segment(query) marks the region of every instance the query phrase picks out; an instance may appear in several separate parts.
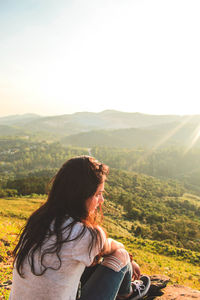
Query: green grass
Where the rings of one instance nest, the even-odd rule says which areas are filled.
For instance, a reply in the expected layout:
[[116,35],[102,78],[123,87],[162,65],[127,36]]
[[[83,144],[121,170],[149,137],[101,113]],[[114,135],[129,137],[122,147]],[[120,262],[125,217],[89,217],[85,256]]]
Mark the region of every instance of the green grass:
[[[8,280],[12,280],[12,264],[13,260],[11,254],[17,239],[19,231],[24,224],[27,218],[31,213],[33,211],[39,207],[44,200],[40,199],[18,198],[14,198],[10,199],[0,199],[0,285]],[[0,288],[0,299],[8,299],[10,291],[9,286],[4,288],[4,287]]]
[[[140,264],[142,273],[151,275],[156,274],[161,274],[169,276],[171,280],[171,283],[176,283],[198,289],[200,289],[200,269],[199,264],[189,262],[187,259],[174,252],[175,257],[171,257],[169,253],[164,256],[161,252],[165,250],[165,247],[169,247],[169,245],[163,245],[156,242],[134,238],[131,230],[133,223],[124,218],[123,217],[123,210],[121,206],[118,206],[110,202],[107,202],[104,211],[105,216],[104,225],[110,236],[117,239],[125,244],[128,251],[132,252],[136,261]],[[28,216],[43,203],[44,199],[40,199],[27,197],[20,198],[0,199],[0,284],[12,279],[12,257],[11,253],[14,247],[20,229],[25,223]],[[8,286],[0,289],[0,299],[8,299],[10,291]],[[198,254],[194,252],[192,252],[193,256]],[[174,247],[174,251],[178,249]]]

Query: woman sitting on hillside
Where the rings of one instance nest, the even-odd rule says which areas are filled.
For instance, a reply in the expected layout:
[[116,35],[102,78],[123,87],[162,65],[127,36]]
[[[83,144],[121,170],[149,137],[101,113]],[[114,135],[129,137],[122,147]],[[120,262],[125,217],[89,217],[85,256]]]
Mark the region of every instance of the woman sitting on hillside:
[[[103,202],[104,183],[108,174],[108,167],[89,156],[83,156],[70,159],[62,166],[52,181],[52,185],[46,202],[29,217],[14,252],[15,257],[13,275],[13,283],[10,296],[10,300],[38,300],[42,299],[49,300],[53,299],[75,300],[80,280],[81,282],[81,300],[103,300],[126,299],[137,299],[146,294],[150,284],[148,276],[140,277],[140,271],[138,266],[134,261],[130,261],[129,255],[122,244],[112,239],[106,237],[105,231],[97,223],[98,218],[97,209]],[[97,263],[99,256],[103,258]],[[134,282],[130,280],[140,279]]]

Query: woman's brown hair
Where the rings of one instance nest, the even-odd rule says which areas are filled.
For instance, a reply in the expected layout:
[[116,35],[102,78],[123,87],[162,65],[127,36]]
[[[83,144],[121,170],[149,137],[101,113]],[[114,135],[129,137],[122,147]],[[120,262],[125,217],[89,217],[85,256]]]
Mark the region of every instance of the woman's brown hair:
[[[102,244],[101,236],[95,222],[97,216],[90,216],[86,203],[87,199],[94,195],[99,185],[105,180],[109,170],[108,166],[100,163],[92,157],[88,156],[80,156],[67,160],[53,178],[51,182],[51,188],[46,202],[30,216],[23,230],[18,243],[13,252],[17,270],[19,274],[23,277],[22,269],[24,260],[27,256],[30,264],[32,273],[39,276],[43,274],[48,269],[53,267],[44,266],[43,261],[45,254],[54,253],[56,254],[60,263],[58,268],[54,269],[57,270],[61,267],[62,262],[60,258],[59,254],[62,244],[73,240],[70,237],[73,227],[77,222],[81,222],[84,224],[83,229],[80,234],[73,239],[74,240],[82,237],[88,228],[92,238],[88,250],[88,255],[90,255],[93,245],[98,241]],[[41,256],[41,265],[44,267],[40,274],[36,273],[34,261],[34,256],[37,251],[42,251]],[[45,239],[53,235],[56,237],[54,244],[47,248],[42,247]],[[64,228],[63,225],[71,216],[72,222],[68,223]],[[63,229],[66,233],[66,228],[68,233],[67,237],[63,238]]]

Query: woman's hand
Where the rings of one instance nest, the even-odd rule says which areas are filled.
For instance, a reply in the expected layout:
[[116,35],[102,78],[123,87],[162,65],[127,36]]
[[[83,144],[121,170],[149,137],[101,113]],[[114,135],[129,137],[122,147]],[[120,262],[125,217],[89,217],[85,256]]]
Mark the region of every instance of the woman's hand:
[[140,268],[138,264],[134,261],[132,261],[131,264],[132,264],[133,274],[132,279],[134,280],[138,280],[140,277],[141,273],[140,272]]

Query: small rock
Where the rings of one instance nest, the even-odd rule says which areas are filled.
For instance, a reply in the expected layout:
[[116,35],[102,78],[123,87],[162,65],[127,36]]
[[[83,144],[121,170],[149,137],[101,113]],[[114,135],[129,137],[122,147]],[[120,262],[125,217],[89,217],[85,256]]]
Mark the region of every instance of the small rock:
[[161,289],[166,287],[168,283],[169,281],[170,283],[170,278],[168,276],[162,275],[152,275],[151,277],[150,275],[151,283],[151,284],[156,286],[157,287]]
[[10,280],[5,281],[7,282],[0,283],[0,287],[6,287],[12,284],[12,281]]

